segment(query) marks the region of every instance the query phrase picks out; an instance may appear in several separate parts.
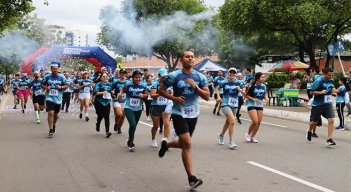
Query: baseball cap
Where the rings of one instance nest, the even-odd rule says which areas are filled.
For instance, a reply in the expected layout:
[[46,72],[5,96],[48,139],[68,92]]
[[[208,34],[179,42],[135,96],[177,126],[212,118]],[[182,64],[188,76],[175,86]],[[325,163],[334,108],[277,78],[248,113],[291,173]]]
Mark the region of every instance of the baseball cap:
[[168,76],[168,73],[166,69],[162,68],[160,70],[159,68],[158,74],[162,77],[166,76],[167,74]]
[[51,67],[60,67],[61,65],[61,63],[57,61],[52,61],[51,63]]
[[233,67],[229,69],[228,72],[235,71],[235,74],[237,72],[236,68],[233,68]]

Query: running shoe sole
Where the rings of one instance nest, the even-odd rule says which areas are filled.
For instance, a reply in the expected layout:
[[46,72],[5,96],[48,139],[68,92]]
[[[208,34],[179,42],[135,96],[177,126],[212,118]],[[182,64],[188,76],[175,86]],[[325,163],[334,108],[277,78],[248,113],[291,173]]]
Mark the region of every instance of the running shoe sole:
[[190,190],[194,190],[195,189],[204,183],[203,182],[201,179],[198,179],[194,185],[192,186],[190,186]]

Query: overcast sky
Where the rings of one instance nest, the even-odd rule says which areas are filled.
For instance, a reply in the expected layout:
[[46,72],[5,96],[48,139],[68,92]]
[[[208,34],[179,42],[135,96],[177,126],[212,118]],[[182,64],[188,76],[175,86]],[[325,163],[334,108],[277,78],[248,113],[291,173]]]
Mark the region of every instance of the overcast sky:
[[[101,8],[107,5],[114,5],[115,7],[119,7],[121,3],[121,0],[61,0],[48,0],[49,6],[44,5],[44,0],[33,0],[33,4],[37,9],[33,12],[38,14],[39,18],[46,19],[46,24],[51,24],[64,26],[68,30],[79,30],[83,32],[88,34],[89,38],[89,45],[96,45],[96,35],[99,31],[100,23],[99,16],[99,12]],[[208,5],[217,7],[223,5],[224,0],[205,0],[205,4]]]

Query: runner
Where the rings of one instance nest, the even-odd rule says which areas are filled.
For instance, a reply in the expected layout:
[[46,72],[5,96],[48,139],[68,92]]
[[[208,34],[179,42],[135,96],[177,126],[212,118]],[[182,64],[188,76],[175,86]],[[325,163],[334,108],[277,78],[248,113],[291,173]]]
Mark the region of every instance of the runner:
[[[164,139],[161,143],[161,147],[159,151],[159,157],[163,157],[168,149],[169,148],[182,148],[182,158],[184,166],[188,176],[188,180],[191,190],[199,186],[203,183],[201,179],[196,178],[192,169],[191,138],[197,122],[197,119],[200,113],[198,101],[199,96],[205,100],[208,101],[210,97],[210,93],[208,87],[207,80],[205,76],[193,69],[195,60],[193,51],[185,51],[182,55],[180,60],[183,65],[183,69],[175,71],[166,76],[159,90],[159,94],[165,98],[173,100],[174,102],[172,113],[173,126],[178,136],[178,140],[168,142]],[[174,95],[167,93],[167,88],[173,85]]]
[[339,80],[339,85],[340,85],[338,89],[334,89],[334,91],[333,92],[337,94],[336,99],[336,109],[338,114],[339,120],[339,126],[334,129],[338,130],[342,130],[341,131],[345,130],[344,114],[345,100],[345,95],[348,90],[346,87],[348,87],[347,84],[347,78],[345,77],[341,77]]
[[67,82],[66,78],[62,75],[58,73],[59,68],[61,64],[60,62],[54,61],[51,64],[51,74],[46,75],[43,79],[41,87],[46,90],[46,96],[45,94],[46,102],[46,110],[48,113],[48,117],[49,133],[49,137],[52,137],[56,132],[56,125],[58,117],[58,114],[60,111],[62,100],[62,91],[68,87]]
[[76,78],[75,78],[73,82],[74,84],[74,91],[73,89],[74,95],[74,103],[78,103],[79,101],[79,87],[78,89],[79,84],[82,79],[82,75],[81,72],[77,72]]
[[248,113],[252,122],[251,123],[249,127],[248,131],[245,136],[247,142],[258,143],[258,141],[254,138],[256,135],[259,129],[261,122],[263,118],[263,100],[268,101],[267,93],[266,90],[267,90],[265,84],[262,83],[265,81],[265,74],[264,76],[261,72],[257,72],[259,73],[256,73],[254,79],[251,84],[248,88],[247,94],[245,96],[247,99],[247,107]]
[[[244,103],[244,100],[242,92],[239,92],[238,99],[238,108],[236,114],[237,122],[240,124],[242,124],[240,117],[241,117],[241,112],[240,114],[241,107]],[[244,86],[245,84],[245,82],[244,82],[242,74],[239,72],[238,74],[237,72],[236,78],[237,76],[237,80],[241,81]],[[245,85],[243,91],[244,93],[245,91]]]
[[27,81],[27,75],[25,74],[23,74],[20,81],[19,82],[17,86],[18,88],[16,95],[18,96],[21,102],[22,112],[23,114],[25,111],[26,107],[30,93],[29,90],[30,83],[28,79]]
[[153,86],[152,75],[147,75],[146,78],[146,82],[145,82],[147,89],[148,93],[148,97],[147,98],[143,100],[145,104],[145,109],[147,118],[147,122],[151,121],[150,115],[152,99],[151,94],[150,92]]
[[146,83],[147,82],[147,78],[149,74],[148,73],[148,69],[144,68],[146,69],[143,69],[142,80],[143,83]]
[[109,79],[109,83],[112,84],[116,81],[119,80],[120,76],[120,69],[118,68],[116,68],[115,73],[115,75],[110,78]]
[[4,95],[3,94],[5,91],[5,80],[4,76],[0,75],[0,95]]
[[73,80],[70,77],[70,75],[67,71],[64,75],[67,81],[67,83],[68,87],[64,90],[63,95],[61,110],[63,111],[65,106],[66,106],[66,109],[65,111],[67,114],[70,104],[71,97],[73,90],[72,90],[74,86],[73,84]]
[[15,74],[15,79],[11,80],[11,85],[12,91],[14,98],[14,105],[13,109],[17,109],[17,105],[19,102],[17,94],[16,94],[18,90],[18,85],[20,81],[19,79],[20,75],[21,74]]
[[323,74],[321,77],[315,79],[311,89],[311,95],[314,95],[314,100],[312,104],[311,115],[312,113],[312,121],[310,124],[306,137],[309,142],[312,138],[312,131],[316,126],[318,121],[321,116],[327,118],[328,122],[328,133],[327,138],[326,145],[336,145],[332,138],[334,129],[334,120],[335,114],[333,108],[331,97],[334,85],[334,82],[332,78],[333,74],[333,70],[330,68],[325,68],[322,70]]
[[229,148],[234,150],[237,146],[233,138],[235,125],[235,115],[238,108],[239,98],[239,93],[243,90],[241,90],[244,86],[244,85],[241,81],[237,80],[235,76],[236,74],[236,69],[234,68],[230,68],[228,72],[229,72],[229,79],[223,82],[218,86],[217,93],[218,93],[220,89],[223,89],[223,98],[219,97],[217,98],[218,102],[222,103],[221,107],[223,112],[226,117],[226,120],[222,130],[218,135],[219,144],[224,146],[224,135],[229,128]]
[[312,69],[310,72],[309,70],[306,74],[306,76],[304,76],[304,80],[306,83],[306,88],[309,101],[312,97],[311,93],[310,95],[312,85],[314,80],[315,73]]
[[[217,90],[217,88],[219,85],[220,84],[226,80],[224,76],[224,74],[222,70],[219,70],[218,72],[218,76],[214,78],[213,83],[213,90]],[[213,110],[213,114],[216,114],[216,110],[218,116],[220,116],[221,104],[222,103],[219,103],[217,99],[218,97],[217,92],[216,94],[215,92],[214,97],[216,101],[215,108]],[[223,97],[223,89],[221,89],[219,93],[221,98]],[[218,111],[217,111],[217,107],[218,107]]]
[[141,82],[141,75],[142,75],[140,71],[134,71],[132,75],[132,80],[127,82],[124,86],[120,91],[118,99],[122,102],[122,96],[125,92],[126,93],[126,97],[125,114],[127,119],[129,123],[129,137],[127,141],[127,145],[129,149],[131,152],[135,151],[135,146],[134,141],[135,133],[142,111],[142,99],[146,99],[148,96],[147,89],[145,84]]
[[[153,84],[150,92],[151,96],[153,99],[151,103],[152,107],[151,108],[151,115],[153,123],[153,126],[151,130],[151,146],[156,148],[157,146],[156,135],[158,127],[159,129],[160,123],[160,119],[162,119],[164,113],[167,106],[168,101],[169,100],[159,95],[158,91],[160,86],[160,84],[164,79],[164,77],[169,74],[168,73],[166,69],[162,68],[158,71],[158,77],[159,75],[158,81],[153,82]],[[165,126],[164,133],[164,139],[168,140],[170,135],[169,126],[167,129]]]
[[42,82],[42,80],[40,80],[40,75],[39,71],[35,71],[37,72],[34,72],[34,80],[30,83],[30,87],[32,87],[32,93],[33,97],[32,100],[33,102],[36,119],[36,124],[40,124],[40,112],[44,110],[45,96],[46,90],[43,90],[41,86]]
[[124,108],[125,106],[126,95],[125,92],[122,96],[122,100],[120,101],[118,101],[118,94],[120,93],[120,89],[124,87],[125,83],[127,82],[126,79],[127,72],[123,69],[119,71],[120,75],[120,79],[116,80],[112,85],[112,94],[114,99],[113,100],[114,104],[113,107],[115,114],[115,118],[114,131],[121,135],[122,131],[121,129],[124,122],[125,116]]
[[110,131],[109,133],[110,122],[109,118],[111,105],[110,107],[111,97],[111,86],[108,82],[108,77],[106,72],[102,72],[100,75],[100,81],[95,85],[94,90],[95,101],[94,104],[97,116],[96,131],[99,132],[100,130],[100,125],[103,118],[105,122],[105,126],[106,138],[109,138],[111,135]]
[[89,121],[88,113],[89,109],[90,98],[91,98],[90,92],[92,89],[92,83],[90,79],[89,78],[88,73],[86,70],[83,74],[83,78],[79,83],[78,87],[80,91],[79,93],[80,105],[80,112],[79,116],[80,120],[82,117],[83,108],[84,108],[85,114],[85,121]]

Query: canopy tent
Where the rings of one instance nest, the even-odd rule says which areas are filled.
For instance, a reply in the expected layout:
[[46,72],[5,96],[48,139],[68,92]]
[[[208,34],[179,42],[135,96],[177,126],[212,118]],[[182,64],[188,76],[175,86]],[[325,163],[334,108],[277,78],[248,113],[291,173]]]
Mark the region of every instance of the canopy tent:
[[221,70],[225,72],[227,71],[227,69],[219,64],[207,58],[208,59],[205,59],[199,63],[194,66],[194,69],[198,71],[204,71],[202,70],[209,71],[217,71]]
[[33,70],[32,64],[35,59],[36,58],[48,50],[50,48],[43,47],[39,49],[35,52],[29,56],[25,58],[21,61],[21,68],[22,68],[21,72],[23,73],[32,74]]
[[73,58],[74,59],[84,59],[93,64],[98,71],[103,67],[106,67],[111,74],[116,68],[116,61],[109,55],[98,46],[85,47],[73,46],[66,46],[56,45],[51,48],[36,58],[33,63],[33,68],[35,72],[41,69],[45,69],[47,65],[49,65],[52,61],[56,60]]

